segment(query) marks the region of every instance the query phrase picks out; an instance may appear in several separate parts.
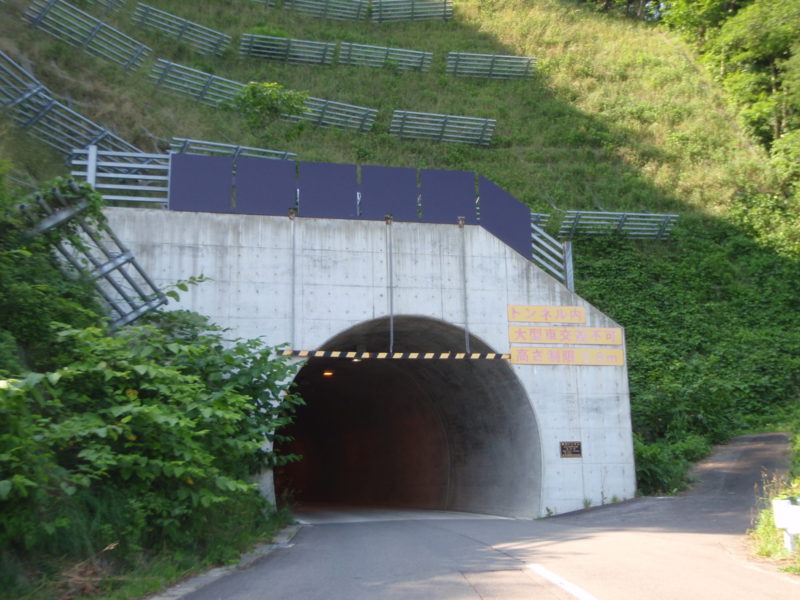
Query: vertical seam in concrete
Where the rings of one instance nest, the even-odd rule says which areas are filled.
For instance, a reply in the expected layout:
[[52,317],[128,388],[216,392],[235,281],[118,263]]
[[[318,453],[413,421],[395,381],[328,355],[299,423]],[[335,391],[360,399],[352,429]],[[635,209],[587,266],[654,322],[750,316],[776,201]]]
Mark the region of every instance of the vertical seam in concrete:
[[291,236],[291,296],[290,300],[291,304],[290,325],[290,346],[292,349],[296,348],[295,330],[296,316],[296,233],[295,218],[290,218]]
[[393,255],[392,222],[390,218],[386,222],[386,256],[387,278],[387,295],[389,318],[389,348],[388,350],[391,354],[394,350],[394,314],[393,291]]
[[462,223],[460,224],[461,234],[461,250],[463,301],[464,322],[465,342],[465,352],[469,354],[470,352],[470,339],[468,313],[467,269],[466,235],[466,229]]

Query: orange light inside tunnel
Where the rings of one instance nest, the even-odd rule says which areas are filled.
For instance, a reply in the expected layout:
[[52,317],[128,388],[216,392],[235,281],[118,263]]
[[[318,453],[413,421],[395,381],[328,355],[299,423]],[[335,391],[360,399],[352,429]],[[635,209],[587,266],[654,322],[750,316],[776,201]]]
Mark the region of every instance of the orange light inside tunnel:
[[324,370],[322,373],[323,377],[329,378],[333,376],[334,375],[334,371],[330,370]]

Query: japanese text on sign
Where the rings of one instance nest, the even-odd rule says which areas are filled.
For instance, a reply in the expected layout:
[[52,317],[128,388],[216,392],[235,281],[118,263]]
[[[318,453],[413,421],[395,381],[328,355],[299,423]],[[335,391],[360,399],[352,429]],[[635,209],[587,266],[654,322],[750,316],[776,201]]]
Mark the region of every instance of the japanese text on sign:
[[570,306],[552,306],[530,305],[508,305],[508,322],[556,323],[586,323],[586,311],[584,307]]
[[523,326],[509,326],[509,342],[513,344],[531,344],[552,343],[606,345],[622,345],[622,328],[555,327]]
[[511,364],[532,365],[583,365],[606,366],[622,366],[624,362],[624,353],[622,349],[614,348],[570,348],[528,347],[512,347],[511,352]]
[[560,454],[561,458],[578,458],[582,457],[582,442],[578,441],[560,441]]

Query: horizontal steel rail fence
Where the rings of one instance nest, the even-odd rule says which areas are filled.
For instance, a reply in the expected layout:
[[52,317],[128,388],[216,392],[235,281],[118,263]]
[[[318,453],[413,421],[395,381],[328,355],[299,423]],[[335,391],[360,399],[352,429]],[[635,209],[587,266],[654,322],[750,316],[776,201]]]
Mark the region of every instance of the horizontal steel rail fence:
[[74,150],[71,162],[72,169],[71,175],[79,180],[89,182],[104,198],[110,204],[129,203],[159,204],[165,206],[168,200],[170,163],[168,154],[154,154],[139,152],[120,152],[101,150],[95,145],[88,148]]
[[235,159],[239,157],[277,159],[293,159],[298,156],[294,153],[275,150],[228,144],[198,140],[173,137],[170,143],[170,151],[176,153],[208,155],[225,156],[229,156]]
[[118,11],[126,5],[127,0],[86,0],[88,4],[94,5],[98,6],[103,9],[107,12],[114,12]]
[[558,235],[562,239],[571,239],[582,236],[610,235],[615,234],[630,238],[666,240],[680,215],[672,214],[632,213],[614,212],[574,211],[567,211],[562,221]]
[[328,18],[338,20],[361,20],[366,18],[369,11],[369,0],[252,0],[250,1],[270,7],[281,7],[285,10],[293,11],[313,17]]
[[157,59],[155,64],[150,74],[150,78],[154,80],[156,86],[165,88],[177,93],[191,97],[204,104],[215,107],[232,100],[244,86],[244,84],[214,75],[162,59]]
[[[214,107],[232,100],[245,84],[223,78],[160,59],[158,59],[150,76],[159,87],[164,87],[178,93],[192,97],[198,101]],[[281,115],[284,119],[309,121],[318,126],[331,127],[339,127],[364,131],[371,129],[377,117],[377,109],[364,107],[311,97],[306,100],[304,112],[298,115]]]
[[240,41],[239,53],[243,56],[256,57],[291,63],[298,63],[332,65],[336,49],[335,43],[251,34],[243,34]]
[[390,126],[390,132],[403,138],[424,139],[437,141],[465,143],[483,146],[490,146],[496,123],[494,119],[404,111],[394,110]]
[[453,15],[453,6],[451,0],[373,0],[371,7],[371,18],[373,22],[378,23],[390,21],[425,20],[443,19],[448,21]]
[[358,44],[345,42],[341,42],[339,48],[338,63],[355,66],[367,66],[377,68],[391,68],[399,70],[411,70],[423,72],[427,72],[430,68],[432,60],[432,53],[414,50]]
[[532,249],[531,258],[536,265],[572,290],[574,290],[574,285],[572,281],[572,269],[571,252],[557,240],[551,236],[540,226],[536,224],[532,217],[531,226],[531,245]]
[[143,3],[138,3],[134,11],[133,18],[134,22],[146,28],[160,32],[175,40],[185,43],[195,52],[206,55],[222,55],[231,43],[231,36],[195,23],[189,20],[155,8]]
[[33,219],[35,212],[43,212],[44,216],[38,222],[34,220],[32,234],[39,234],[68,221],[77,223],[82,242],[60,241],[56,243],[56,248],[65,261],[65,269],[78,271],[92,279],[96,290],[109,309],[112,329],[124,326],[150,311],[166,303],[167,299],[137,262],[133,254],[119,239],[107,225],[87,222],[82,214],[88,203],[85,199],[73,204],[65,201],[55,188],[46,199],[40,195],[35,200],[40,210],[34,212],[29,205],[22,205],[23,212]]
[[460,52],[449,52],[446,61],[446,72],[457,76],[472,77],[481,77],[503,79],[530,77],[534,74],[537,59],[533,57],[465,53]]
[[150,52],[150,48],[116,30],[98,19],[62,0],[34,0],[25,12],[25,17],[32,27],[39,29],[89,53],[118,64],[129,70],[137,70]]
[[50,95],[50,91],[31,74],[11,59],[9,55],[0,50],[0,108],[10,108],[17,104],[24,102],[28,97],[38,94]]
[[337,102],[329,100],[311,97],[306,100],[304,113],[297,115],[283,115],[283,117],[292,120],[302,120],[309,121],[318,126],[325,127],[338,127],[348,129],[353,129],[363,132],[369,131],[373,126],[379,110],[371,108]]

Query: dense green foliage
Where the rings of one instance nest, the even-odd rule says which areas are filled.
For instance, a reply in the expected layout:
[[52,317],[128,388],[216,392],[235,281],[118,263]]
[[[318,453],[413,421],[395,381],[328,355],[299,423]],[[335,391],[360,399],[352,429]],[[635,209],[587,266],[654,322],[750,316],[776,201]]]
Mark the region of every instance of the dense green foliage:
[[626,326],[633,422],[637,437],[639,488],[644,492],[680,489],[687,462],[702,457],[703,441],[717,443],[796,403],[800,382],[800,317],[795,309],[800,286],[800,261],[767,252],[743,232],[721,221],[684,217],[671,242],[647,253],[622,240],[579,242],[577,250],[578,291]]
[[[0,408],[0,589],[19,595],[66,561],[84,561],[106,549],[106,562],[116,568],[133,565],[156,552],[183,550],[210,562],[235,558],[245,541],[265,530],[269,506],[251,481],[259,472],[296,457],[278,457],[271,451],[278,430],[289,422],[300,399],[287,389],[296,370],[260,340],[232,340],[201,316],[182,312],[157,313],[141,323],[111,333],[92,301],[91,282],[69,278],[53,257],[51,244],[74,236],[68,223],[39,236],[26,236],[30,224],[5,196],[0,253],[0,330],[2,334]],[[59,180],[53,188],[68,202],[97,195]],[[94,204],[83,215],[92,219]]]
[[281,116],[302,114],[304,108],[304,104],[309,94],[286,89],[280,84],[272,82],[248,82],[233,99],[231,108],[240,112],[252,133],[258,136],[263,135],[268,124]]

